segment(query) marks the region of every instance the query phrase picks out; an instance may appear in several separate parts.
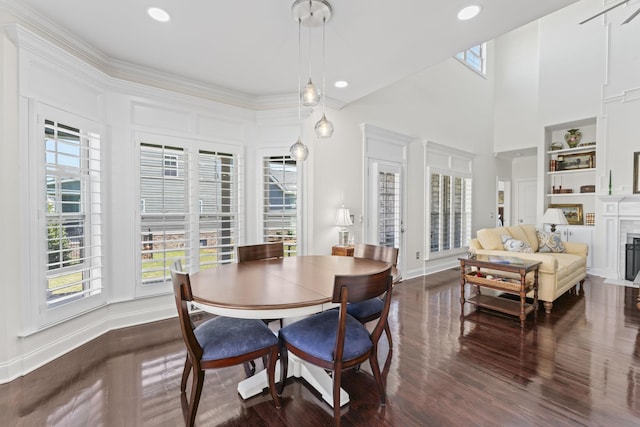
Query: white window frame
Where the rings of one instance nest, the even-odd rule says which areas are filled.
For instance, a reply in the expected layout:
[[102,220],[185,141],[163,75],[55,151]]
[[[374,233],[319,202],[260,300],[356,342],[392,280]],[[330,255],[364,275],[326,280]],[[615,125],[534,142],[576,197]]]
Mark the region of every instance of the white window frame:
[[100,153],[101,147],[97,147],[97,156],[93,157],[86,166],[97,169],[97,175],[91,175],[85,179],[83,191],[85,199],[90,191],[93,199],[85,206],[84,222],[85,236],[92,240],[91,247],[86,249],[88,257],[82,264],[89,275],[83,278],[89,280],[91,290],[82,297],[69,302],[51,305],[47,300],[48,269],[47,214],[47,202],[44,134],[45,120],[56,122],[79,129],[90,135],[91,144],[99,144],[100,136],[105,134],[103,126],[91,120],[32,100],[28,103],[27,114],[29,124],[28,141],[30,155],[26,170],[28,186],[28,211],[33,213],[28,223],[38,225],[24,234],[28,236],[29,255],[27,278],[27,283],[31,284],[25,294],[25,304],[23,308],[23,335],[28,335],[107,304],[107,292],[104,288],[104,241],[103,236],[105,224],[104,207],[100,201],[108,191],[102,178],[104,168],[103,157]]
[[[435,259],[462,254],[467,252],[469,242],[472,237],[471,235],[473,216],[473,176],[472,169],[474,154],[430,141],[425,141],[425,168],[426,172],[425,181],[425,238],[425,253],[428,259]],[[467,199],[463,202],[466,209],[463,214],[467,216],[460,247],[449,247],[449,249],[431,252],[431,223],[432,199],[431,180],[433,174],[445,175],[470,180],[471,193],[466,195]],[[451,227],[455,218],[452,214],[450,222],[447,226]],[[452,197],[450,209],[453,213],[454,201]]]
[[[455,57],[457,59],[472,70],[482,76],[486,76],[487,48],[487,42],[475,45],[470,48],[458,53]],[[479,48],[480,54],[476,54],[473,50],[475,48]]]
[[[140,132],[134,132],[136,164],[136,184],[135,188],[137,200],[141,200],[141,171],[139,167],[141,152],[141,144],[176,147],[184,150],[184,162],[178,162],[178,178],[185,178],[185,219],[184,256],[180,257],[184,270],[192,272],[199,271],[200,267],[201,238],[200,233],[200,216],[204,215],[202,199],[200,195],[200,181],[198,156],[200,152],[212,152],[227,153],[233,155],[236,162],[234,180],[235,192],[231,215],[235,217],[235,226],[232,231],[234,238],[232,243],[234,247],[243,241],[244,231],[244,161],[243,148],[239,146],[217,142],[199,140],[181,137]],[[142,277],[142,222],[141,217],[142,213],[139,209],[136,213],[135,230],[139,230],[132,242],[136,256],[136,298],[169,293],[173,292],[171,286],[170,277],[166,274],[166,280],[143,284]],[[172,180],[177,177],[172,176],[165,176],[163,171],[163,179]],[[149,201],[145,201],[147,213],[149,214]],[[235,249],[232,258],[224,262],[233,262],[235,257]],[[163,157],[163,168],[165,165],[165,158]],[[170,265],[166,265],[167,272]]]

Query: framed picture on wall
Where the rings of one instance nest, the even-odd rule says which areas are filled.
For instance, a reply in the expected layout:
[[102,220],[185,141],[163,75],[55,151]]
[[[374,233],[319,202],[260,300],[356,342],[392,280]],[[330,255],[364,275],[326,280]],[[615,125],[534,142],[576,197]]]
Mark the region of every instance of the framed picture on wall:
[[633,193],[640,193],[640,178],[639,174],[640,160],[640,152],[634,152],[633,158],[634,156],[633,183]]
[[549,204],[549,208],[558,208],[562,210],[569,225],[583,225],[584,222],[583,217],[583,204]]

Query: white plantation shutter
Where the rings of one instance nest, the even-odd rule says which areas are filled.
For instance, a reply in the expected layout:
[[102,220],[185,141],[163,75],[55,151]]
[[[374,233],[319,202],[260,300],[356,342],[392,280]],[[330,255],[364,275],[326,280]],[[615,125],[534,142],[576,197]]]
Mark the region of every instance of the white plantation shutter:
[[265,242],[271,242],[282,241],[284,245],[285,256],[295,256],[297,252],[297,204],[298,174],[296,161],[288,156],[271,156],[263,158],[263,238]]
[[44,146],[45,204],[43,208],[45,220],[43,235],[46,239],[46,307],[52,308],[102,293],[102,220],[100,136],[96,133],[87,131],[74,126],[44,118]]
[[379,192],[378,201],[378,244],[382,246],[393,247],[399,247],[400,243],[401,220],[400,213],[400,174],[398,173],[380,171],[378,174],[378,188]]
[[240,167],[238,157],[230,154],[205,151],[199,151],[198,156],[199,185],[198,196],[199,216],[198,220],[199,232],[199,251],[198,255],[200,269],[210,268],[220,264],[232,263],[235,259],[235,251],[238,241],[237,231],[241,228],[239,222],[239,192],[238,179]]
[[144,205],[144,210],[141,214],[140,231],[142,284],[163,283],[170,279],[170,266],[175,258],[184,256],[189,249],[189,230],[188,217],[189,211],[187,177],[185,169],[185,154],[182,148],[142,143],[140,147],[140,189],[141,205]]
[[140,232],[141,282],[143,286],[168,282],[170,278],[169,268],[175,259],[181,259],[185,271],[196,271],[235,261],[235,252],[243,225],[240,213],[241,188],[239,178],[242,173],[241,158],[236,154],[206,150],[198,150],[193,141],[177,139],[173,145],[140,143]]
[[431,173],[430,204],[431,208],[430,217],[431,240],[430,249],[432,253],[442,252],[452,249],[458,249],[468,245],[471,237],[472,199],[472,178],[452,174],[438,173]]

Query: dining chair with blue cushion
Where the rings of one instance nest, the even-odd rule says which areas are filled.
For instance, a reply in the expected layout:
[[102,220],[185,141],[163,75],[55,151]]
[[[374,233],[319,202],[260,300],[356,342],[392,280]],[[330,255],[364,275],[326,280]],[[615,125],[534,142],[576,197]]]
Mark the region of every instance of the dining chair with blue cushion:
[[202,323],[194,328],[187,306],[193,300],[189,274],[180,271],[179,260],[171,266],[171,276],[182,336],[188,351],[180,386],[181,393],[185,393],[188,377],[193,373],[190,397],[188,404],[188,411],[185,415],[187,425],[191,427],[194,423],[204,380],[204,370],[227,367],[244,363],[263,356],[268,356],[267,373],[270,393],[277,408],[280,404],[275,385],[275,369],[279,351],[278,338],[262,321],[255,319],[242,319],[217,316]]
[[[397,264],[398,252],[397,248],[358,243],[354,246],[354,258],[365,258],[388,263],[395,267]],[[384,298],[388,298],[386,295],[382,298],[378,297],[363,301],[349,304],[347,308],[348,313],[364,324],[379,318],[384,305]],[[385,325],[385,331],[389,344],[389,348],[393,347],[391,332],[387,321]]]
[[279,329],[281,372],[281,380],[278,391],[279,396],[283,393],[288,369],[288,352],[293,353],[301,359],[332,372],[334,417],[336,424],[340,425],[340,400],[341,374],[344,369],[356,367],[368,359],[379,390],[381,403],[385,406],[386,398],[385,387],[380,370],[377,353],[377,343],[384,329],[390,306],[390,298],[386,298],[377,323],[371,334],[362,323],[347,313],[347,304],[368,300],[386,293],[390,297],[392,287],[391,266],[381,272],[367,275],[335,275],[332,302],[341,304],[337,310],[329,310],[310,316]]

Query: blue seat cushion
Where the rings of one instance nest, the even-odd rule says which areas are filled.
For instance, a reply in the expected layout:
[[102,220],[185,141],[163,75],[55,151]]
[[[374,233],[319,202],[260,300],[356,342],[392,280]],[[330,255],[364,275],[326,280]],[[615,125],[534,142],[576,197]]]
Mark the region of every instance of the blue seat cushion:
[[194,329],[195,336],[203,350],[202,360],[217,360],[241,355],[262,349],[278,343],[277,336],[259,319],[241,319],[225,317],[216,317],[201,324]]
[[366,300],[347,304],[347,312],[354,317],[358,319],[366,318],[375,314],[380,315],[382,311],[384,304],[381,299],[376,297]]
[[[282,338],[294,346],[309,354],[329,362],[334,361],[334,350],[336,341],[339,316],[339,310],[329,310],[324,312],[308,317],[280,329],[279,333]],[[343,355],[343,360],[353,359],[366,353],[372,348],[372,342],[368,330],[356,319],[351,316],[347,315],[346,326],[346,334]]]

